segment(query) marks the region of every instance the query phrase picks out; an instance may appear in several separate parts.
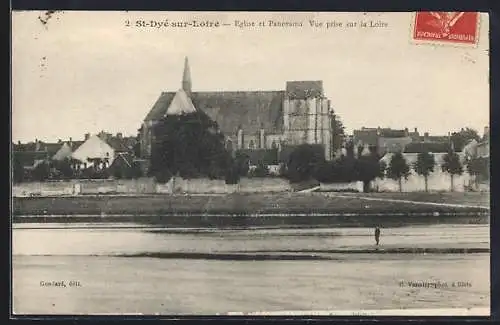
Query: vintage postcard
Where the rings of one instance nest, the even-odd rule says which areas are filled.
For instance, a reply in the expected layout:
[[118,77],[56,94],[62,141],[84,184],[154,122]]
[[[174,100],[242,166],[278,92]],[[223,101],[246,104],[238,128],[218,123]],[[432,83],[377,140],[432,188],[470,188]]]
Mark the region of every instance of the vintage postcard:
[[12,12],[12,315],[366,315],[437,316],[490,315],[489,35],[487,12],[224,12],[18,11]]

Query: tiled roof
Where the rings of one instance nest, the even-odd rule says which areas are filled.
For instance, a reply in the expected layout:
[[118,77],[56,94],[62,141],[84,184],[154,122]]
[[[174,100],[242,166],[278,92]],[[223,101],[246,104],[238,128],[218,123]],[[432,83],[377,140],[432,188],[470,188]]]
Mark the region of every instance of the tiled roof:
[[54,155],[62,146],[63,144],[62,142],[60,143],[41,143],[41,147],[40,145],[41,150],[47,151],[50,155]]
[[381,129],[379,134],[381,137],[390,138],[397,138],[406,137],[407,135],[405,130],[399,130],[385,129]]
[[146,122],[160,120],[165,114],[171,102],[175,95],[175,92],[162,92],[160,96],[150,111],[147,115],[144,121]]
[[[259,131],[262,126],[267,133],[281,133],[283,126],[282,110],[285,92],[283,91],[243,91],[239,92],[192,92],[191,98],[195,108],[205,112],[211,119],[216,121],[224,135],[235,135],[240,125],[245,133],[254,133]],[[162,93],[162,94],[150,112],[146,117],[145,121],[160,120],[164,115],[169,105],[175,94],[174,92]]]
[[378,141],[379,153],[380,154],[388,152],[399,152],[404,150],[405,146],[412,142],[412,141],[411,137],[393,137],[389,138],[383,137],[379,137]]
[[404,150],[405,153],[420,153],[424,152],[435,153],[444,153],[448,152],[451,148],[451,146],[449,142],[422,142],[418,143],[411,143],[407,145],[406,146]]
[[49,159],[49,155],[48,152],[44,151],[16,151],[14,152],[13,153],[13,158],[18,160],[19,161],[20,161],[23,166],[32,166],[34,165],[36,161],[41,160]]
[[378,140],[377,129],[367,129],[363,130],[354,130],[353,134],[354,136],[354,142],[357,146],[360,142],[363,144],[374,146],[378,145]]
[[291,99],[304,99],[312,97],[319,97],[323,96],[323,85],[322,81],[288,81],[286,84],[286,95]]
[[132,149],[128,147],[127,140],[126,140],[123,138],[111,137],[106,140],[106,142],[117,152],[127,152],[131,150]]

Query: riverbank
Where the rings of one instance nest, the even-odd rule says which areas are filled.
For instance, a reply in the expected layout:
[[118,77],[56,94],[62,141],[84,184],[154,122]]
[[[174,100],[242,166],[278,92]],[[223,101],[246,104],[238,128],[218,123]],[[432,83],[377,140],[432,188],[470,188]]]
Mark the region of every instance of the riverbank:
[[[281,193],[277,194],[234,194],[210,196],[173,195],[113,196],[108,195],[90,196],[13,198],[13,222],[128,222],[157,223],[174,227],[234,227],[292,225],[360,225],[371,226],[380,223],[396,226],[405,224],[434,223],[450,222],[484,224],[489,222],[489,208],[477,206],[456,204],[459,194],[465,197],[463,193],[455,193],[454,205],[439,204],[430,199],[435,196],[429,195],[426,201],[414,201],[405,193],[404,200],[397,201],[393,192],[390,200],[365,200],[370,196],[312,193]],[[481,202],[479,192],[475,202]]]

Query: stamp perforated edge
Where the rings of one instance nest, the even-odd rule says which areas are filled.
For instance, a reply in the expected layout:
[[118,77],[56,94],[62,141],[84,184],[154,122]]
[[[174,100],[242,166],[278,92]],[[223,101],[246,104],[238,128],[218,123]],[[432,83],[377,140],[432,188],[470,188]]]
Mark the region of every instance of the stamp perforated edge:
[[[415,45],[425,45],[450,47],[465,48],[477,48],[479,43],[481,20],[482,20],[481,13],[484,13],[478,11],[477,13],[476,34],[476,38],[474,43],[465,43],[450,41],[421,40],[417,40],[413,38],[415,28],[417,12],[412,12],[411,19],[409,31],[409,40],[410,44]],[[487,12],[483,12],[487,14]]]

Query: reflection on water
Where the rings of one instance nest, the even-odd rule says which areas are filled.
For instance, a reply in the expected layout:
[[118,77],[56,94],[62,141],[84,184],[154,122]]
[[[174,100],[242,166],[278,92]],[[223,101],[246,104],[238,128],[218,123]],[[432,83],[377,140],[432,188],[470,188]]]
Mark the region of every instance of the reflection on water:
[[[255,311],[357,309],[439,308],[489,306],[489,254],[393,254],[389,257],[374,254],[346,255],[341,260],[255,261],[224,261],[138,257],[118,257],[109,255],[149,252],[172,252],[215,253],[260,250],[319,250],[324,249],[374,247],[373,228],[223,230],[198,230],[154,228],[136,228],[131,224],[100,224],[79,225],[80,229],[64,229],[70,225],[56,224],[15,224],[13,232],[13,283],[14,311],[18,313],[57,313],[78,314],[107,313],[212,314],[234,311],[251,312]],[[465,225],[449,226],[437,226],[382,229],[381,247],[489,247],[489,227]],[[400,287],[400,280],[411,281],[468,281],[472,287],[439,289]],[[67,288],[40,286],[40,281],[65,281]],[[71,280],[80,282],[82,287],[68,287]],[[32,228],[60,228],[56,229],[36,229]]]

